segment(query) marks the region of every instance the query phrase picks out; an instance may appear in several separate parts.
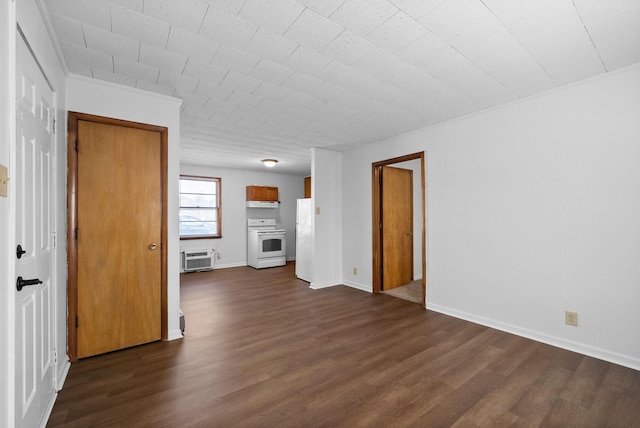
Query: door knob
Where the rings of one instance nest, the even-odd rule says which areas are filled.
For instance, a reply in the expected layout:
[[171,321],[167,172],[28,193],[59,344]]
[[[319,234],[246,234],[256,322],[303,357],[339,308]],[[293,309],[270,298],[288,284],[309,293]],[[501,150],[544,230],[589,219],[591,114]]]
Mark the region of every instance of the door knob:
[[22,245],[18,245],[16,249],[16,255],[18,259],[21,259],[22,255],[26,254],[26,251],[20,246]]
[[35,279],[24,280],[21,276],[18,276],[16,283],[16,287],[18,291],[21,291],[23,287],[33,285],[42,284],[43,282],[37,278]]
[[148,249],[154,251],[152,250],[156,250],[158,246],[157,245],[156,243],[152,243],[148,245]]

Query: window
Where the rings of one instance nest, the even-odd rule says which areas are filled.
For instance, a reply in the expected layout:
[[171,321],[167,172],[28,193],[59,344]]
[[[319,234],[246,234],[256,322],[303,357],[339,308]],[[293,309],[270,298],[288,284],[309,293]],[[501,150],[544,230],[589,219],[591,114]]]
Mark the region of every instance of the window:
[[180,177],[179,194],[180,200],[179,221],[180,239],[213,238],[221,238],[221,179],[212,177],[184,176]]

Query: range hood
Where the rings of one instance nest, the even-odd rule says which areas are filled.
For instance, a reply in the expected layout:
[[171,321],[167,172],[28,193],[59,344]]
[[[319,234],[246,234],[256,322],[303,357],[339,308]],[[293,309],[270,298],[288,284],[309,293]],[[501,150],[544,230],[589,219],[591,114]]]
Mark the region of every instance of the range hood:
[[247,201],[246,203],[246,207],[249,208],[278,208],[279,201]]

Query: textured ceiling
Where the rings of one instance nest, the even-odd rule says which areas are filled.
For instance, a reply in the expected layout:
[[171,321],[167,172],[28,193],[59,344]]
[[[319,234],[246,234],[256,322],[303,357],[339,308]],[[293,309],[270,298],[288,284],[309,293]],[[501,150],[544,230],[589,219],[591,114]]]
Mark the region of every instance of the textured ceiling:
[[47,11],[63,58],[69,72],[181,98],[181,163],[252,169],[261,169],[260,158],[277,158],[280,162],[273,172],[307,174],[310,170],[310,147],[341,151],[387,138],[616,69],[640,61],[640,0],[172,0],[40,0]]

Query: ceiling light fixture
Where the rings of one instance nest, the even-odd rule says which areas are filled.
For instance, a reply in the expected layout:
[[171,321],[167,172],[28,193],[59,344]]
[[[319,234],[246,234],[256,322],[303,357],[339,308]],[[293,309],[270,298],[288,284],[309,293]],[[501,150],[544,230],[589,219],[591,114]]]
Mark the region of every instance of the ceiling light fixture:
[[263,159],[262,161],[265,166],[270,168],[275,166],[278,162],[277,160],[273,159]]

